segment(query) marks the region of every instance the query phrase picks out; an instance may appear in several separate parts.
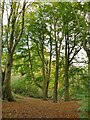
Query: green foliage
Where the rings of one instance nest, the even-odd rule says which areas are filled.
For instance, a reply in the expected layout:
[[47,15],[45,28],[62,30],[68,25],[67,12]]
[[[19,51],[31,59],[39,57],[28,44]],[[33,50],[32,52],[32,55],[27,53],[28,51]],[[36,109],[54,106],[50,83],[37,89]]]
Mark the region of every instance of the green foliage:
[[90,107],[88,110],[88,104],[89,100],[88,102],[88,97],[85,97],[84,93],[82,96],[82,101],[80,101],[80,106],[78,110],[80,111],[80,117],[83,118],[88,118],[88,111],[89,109],[90,111]]
[[[51,99],[53,95],[54,84],[55,78],[56,55],[55,52],[55,38],[58,44],[58,50],[60,53],[59,62],[58,67],[59,65],[59,74],[58,93],[58,97],[59,99],[63,98],[65,90],[64,88],[65,60],[65,52],[64,54],[65,46],[65,33],[69,34],[68,35],[68,50],[70,54],[68,55],[69,59],[69,62],[71,59],[70,65],[71,65],[68,72],[69,81],[69,85],[70,89],[69,90],[71,99],[83,99],[83,95],[84,91],[87,93],[88,82],[87,75],[87,68],[82,68],[73,64],[73,59],[72,61],[74,53],[76,53],[78,47],[82,47],[82,41],[84,41],[83,38],[85,38],[85,31],[87,27],[85,19],[84,12],[89,11],[89,6],[85,3],[82,5],[75,2],[76,3],[59,2],[61,3],[33,3],[29,6],[31,7],[30,12],[29,9],[28,9],[25,15],[25,22],[24,20],[25,25],[23,34],[21,40],[17,45],[16,50],[14,53],[13,60],[13,66],[12,71],[15,75],[15,73],[19,73],[23,76],[21,76],[17,79],[14,78],[13,82],[12,80],[12,88],[15,93],[18,93],[24,95],[36,97],[42,97],[42,90],[38,88],[34,82],[40,83],[38,84],[43,85],[42,64],[42,48],[43,48],[45,71],[46,67],[49,68],[50,52],[50,39],[52,43],[52,49],[51,54],[52,52],[51,69],[49,86],[49,90],[48,94]],[[19,34],[20,28],[21,27],[18,27],[21,20],[18,20],[18,23],[15,23],[15,33],[16,39]],[[4,49],[2,59],[3,69],[4,67],[6,62],[7,52],[8,50]],[[32,68],[33,74],[34,72],[35,82],[33,81],[32,82],[31,73],[30,62],[29,57],[29,53],[31,54]],[[85,109],[85,111],[87,107],[86,104],[83,104],[84,100],[81,106],[84,105],[81,109]],[[56,39],[54,33],[55,32],[54,25],[56,28]],[[28,41],[29,45],[29,50],[27,45],[27,41]],[[60,43],[61,41],[61,47],[59,51],[59,48]],[[48,61],[48,65],[46,66],[46,65]],[[28,39],[27,40],[27,35],[28,35]],[[43,40],[43,36],[44,34],[44,38]],[[7,44],[4,45],[7,46]]]
[[20,78],[13,81],[12,82],[12,89],[14,93],[20,94],[26,96],[38,98],[41,98],[42,96],[42,90],[37,87],[33,82],[34,81],[29,80],[32,78],[27,79],[29,78],[26,79],[26,77],[20,77]]

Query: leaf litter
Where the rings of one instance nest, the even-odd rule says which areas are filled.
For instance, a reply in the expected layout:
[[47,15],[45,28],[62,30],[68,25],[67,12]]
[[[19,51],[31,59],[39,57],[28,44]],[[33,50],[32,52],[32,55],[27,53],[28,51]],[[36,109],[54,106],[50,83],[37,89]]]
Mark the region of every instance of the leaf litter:
[[73,100],[71,101],[66,102],[62,101],[58,101],[57,103],[52,103],[54,102],[50,100],[46,101],[45,101],[41,99],[29,98],[27,97],[24,99],[13,102],[7,102],[3,101],[2,104],[2,114],[3,118],[79,118],[79,110],[78,112],[79,105],[78,101]]

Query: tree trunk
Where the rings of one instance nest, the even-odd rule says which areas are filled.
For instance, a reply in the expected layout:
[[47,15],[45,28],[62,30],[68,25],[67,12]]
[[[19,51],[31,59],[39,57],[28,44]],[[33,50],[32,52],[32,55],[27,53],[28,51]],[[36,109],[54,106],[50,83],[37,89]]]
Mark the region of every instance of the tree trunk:
[[[28,36],[27,34],[27,41],[28,53],[29,61],[29,65],[31,76],[31,77],[34,83],[35,80],[33,70],[33,66],[32,62],[30,49],[29,44],[29,43],[28,39],[29,41]],[[28,32],[28,34],[29,34],[29,33]]]
[[58,83],[58,67],[59,63],[58,54],[57,47],[56,50],[57,51],[56,54],[56,70],[55,77],[54,90],[54,102],[57,102],[57,95]]
[[46,87],[46,96],[48,99],[48,91],[50,79],[50,75],[51,67],[51,62],[49,65],[49,71],[47,76]]
[[50,25],[50,58],[49,62],[48,75],[46,86],[46,95],[48,99],[48,91],[50,79],[51,70],[51,66],[52,54],[52,44],[51,31],[52,29]]
[[42,56],[43,60],[42,58],[42,70],[43,82],[43,99],[46,100],[47,99],[46,90],[46,77],[45,70],[44,57],[44,53],[42,54],[43,58]]
[[2,86],[3,86],[5,78],[5,69],[3,72],[1,69],[2,75]]
[[42,69],[43,81],[43,99],[46,100],[47,99],[46,90],[46,78],[45,73],[45,69],[44,60],[42,63]]
[[14,100],[11,92],[11,71],[13,60],[12,55],[9,54],[8,57],[6,69],[5,75],[5,79],[3,87],[3,99],[5,99],[9,101],[13,101]]
[[69,62],[68,49],[68,41],[67,36],[66,34],[65,43],[65,101],[68,101],[69,99],[69,83],[68,74],[69,66]]
[[68,101],[69,99],[69,85],[68,72],[68,68],[67,63],[66,61],[65,70],[65,101]]
[[[13,101],[14,100],[11,92],[11,71],[13,60],[13,55],[17,45],[21,38],[23,33],[24,25],[24,19],[25,9],[26,3],[24,0],[23,5],[23,6],[20,12],[17,10],[19,10],[19,6],[15,5],[18,3],[14,2],[11,2],[10,7],[10,15],[9,15],[7,20],[8,22],[7,26],[6,27],[6,37],[7,47],[8,53],[6,66],[5,77],[3,88],[3,99],[5,99],[9,101]],[[19,27],[18,25],[16,28],[15,24],[18,22],[17,18],[21,13],[21,18],[22,16],[21,21],[20,28],[20,32],[17,36],[15,33],[17,29],[15,29]],[[8,31],[9,30],[11,31]]]
[[56,59],[56,66],[55,77],[54,90],[53,102],[57,102],[57,95],[58,81],[58,72],[59,66],[58,68],[59,63],[59,59],[58,56],[59,58],[58,49],[58,42],[56,36],[56,23],[54,27],[55,31],[55,45]]
[[48,77],[48,80],[46,84],[46,96],[48,99],[48,91],[50,79]]
[[43,99],[46,100],[47,99],[46,90],[46,80],[45,67],[45,63],[44,50],[44,33],[41,37],[41,53],[42,59],[41,57],[42,63],[42,70],[43,82]]

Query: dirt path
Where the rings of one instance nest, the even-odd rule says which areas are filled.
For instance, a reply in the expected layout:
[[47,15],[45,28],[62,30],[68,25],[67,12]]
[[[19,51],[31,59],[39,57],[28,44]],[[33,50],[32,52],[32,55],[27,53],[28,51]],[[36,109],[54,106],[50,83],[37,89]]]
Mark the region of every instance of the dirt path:
[[16,102],[3,102],[2,107],[3,105],[2,109],[3,113],[2,111],[3,118],[79,118],[79,114],[77,110],[77,109],[79,106],[78,102],[76,101],[72,101],[66,102],[62,101],[57,103],[53,103],[52,101],[44,101],[40,99],[29,98],[25,98],[25,99],[20,100]]

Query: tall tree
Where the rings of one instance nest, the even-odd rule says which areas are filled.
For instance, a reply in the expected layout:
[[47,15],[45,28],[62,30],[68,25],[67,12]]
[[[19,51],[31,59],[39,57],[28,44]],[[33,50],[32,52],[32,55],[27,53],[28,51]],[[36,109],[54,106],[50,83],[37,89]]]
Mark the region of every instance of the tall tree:
[[[74,60],[77,54],[78,54],[82,47],[82,45],[81,47],[82,43],[80,39],[81,39],[81,33],[80,33],[82,30],[82,24],[80,24],[81,28],[80,29],[77,23],[81,21],[79,20],[82,19],[81,16],[78,15],[78,10],[75,8],[76,4],[67,3],[67,7],[66,5],[66,3],[64,7],[68,10],[63,11],[67,14],[62,15],[63,17],[63,26],[64,30],[63,28],[65,43],[65,85],[64,83],[65,87],[65,101],[68,101],[69,99],[69,76],[68,78],[69,73],[69,69],[72,64],[73,64],[73,60]],[[67,15],[67,20],[65,20],[65,18]]]
[[[11,72],[13,61],[13,55],[15,51],[16,47],[22,36],[24,27],[24,18],[26,3],[24,0],[22,8],[20,8],[20,2],[11,2],[10,9],[10,13],[11,14],[7,13],[8,14],[7,19],[8,19],[7,23],[8,21],[6,28],[6,34],[7,50],[7,55],[6,68],[5,75],[5,79],[3,87],[3,99],[7,99],[8,101],[12,101],[13,99],[13,97],[11,91]],[[21,33],[19,33],[15,32],[17,31]],[[21,11],[18,10],[21,9]]]
[[50,44],[50,49],[49,56],[49,60],[48,65],[49,63],[47,70],[48,68],[48,72],[46,85],[46,95],[48,99],[48,92],[50,79],[51,72],[51,68],[52,56],[52,36],[51,31],[52,33],[52,27],[50,23],[50,40],[49,38]]

